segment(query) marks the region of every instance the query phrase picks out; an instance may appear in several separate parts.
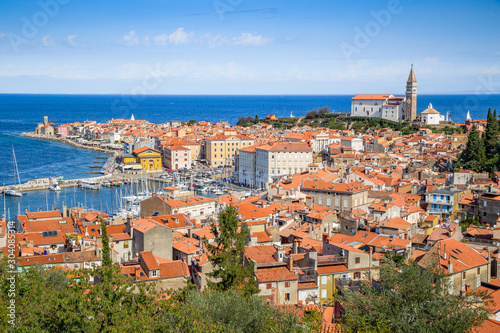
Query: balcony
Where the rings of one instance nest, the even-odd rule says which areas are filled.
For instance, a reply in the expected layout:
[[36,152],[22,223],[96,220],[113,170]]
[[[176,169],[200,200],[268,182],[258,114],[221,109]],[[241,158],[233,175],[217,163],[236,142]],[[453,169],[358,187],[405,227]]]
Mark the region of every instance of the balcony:
[[345,264],[347,261],[347,257],[343,256],[318,256],[317,259],[317,265],[319,266],[323,266],[339,264]]
[[349,278],[337,278],[339,279],[335,279],[337,288],[341,292],[345,290],[347,290],[359,292],[361,289],[362,281],[355,281]]

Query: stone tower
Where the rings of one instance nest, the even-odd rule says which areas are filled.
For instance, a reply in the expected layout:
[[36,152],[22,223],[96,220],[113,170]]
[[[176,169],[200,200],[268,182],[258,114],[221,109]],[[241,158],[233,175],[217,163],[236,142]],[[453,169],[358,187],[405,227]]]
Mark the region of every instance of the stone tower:
[[406,90],[406,97],[405,116],[404,121],[412,121],[416,119],[417,113],[417,83],[413,68],[413,64],[407,81]]

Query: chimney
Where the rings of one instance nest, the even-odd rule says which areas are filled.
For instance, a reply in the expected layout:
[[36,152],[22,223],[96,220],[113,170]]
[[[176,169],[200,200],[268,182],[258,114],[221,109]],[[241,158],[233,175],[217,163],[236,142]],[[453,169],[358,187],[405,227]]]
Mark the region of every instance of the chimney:
[[442,257],[443,260],[447,260],[446,247],[446,245],[444,245],[444,247]]
[[451,261],[451,258],[449,258],[448,261],[448,269],[450,273],[454,273],[453,270],[453,265]]
[[274,254],[276,254],[276,258],[278,262],[283,262],[284,254],[285,254],[284,251],[280,250],[281,251],[278,251]]
[[292,254],[297,254],[298,252],[298,242],[295,240],[294,239],[293,245]]
[[372,261],[373,249],[371,246],[369,249],[369,267],[372,267]]
[[313,266],[315,272],[317,269],[317,257],[318,253],[315,251],[313,252],[309,252],[308,255],[310,263],[313,262],[312,266]]
[[288,269],[291,273],[293,269],[293,261],[294,261],[291,255],[289,258],[288,267]]
[[62,206],[62,216],[64,217],[68,217],[67,210],[67,206],[63,205],[65,206]]

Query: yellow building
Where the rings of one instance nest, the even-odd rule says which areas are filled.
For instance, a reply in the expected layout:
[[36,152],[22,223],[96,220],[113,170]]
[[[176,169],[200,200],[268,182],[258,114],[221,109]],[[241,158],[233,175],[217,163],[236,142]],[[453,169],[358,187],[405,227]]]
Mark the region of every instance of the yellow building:
[[423,223],[423,227],[424,226],[428,229],[425,229],[425,233],[426,235],[430,235],[435,227],[439,224],[439,216],[437,215],[428,215],[425,219]]
[[161,152],[155,149],[147,147],[143,147],[137,149],[133,151],[133,154],[136,158],[137,163],[139,163],[144,171],[155,171],[162,170],[162,159]]
[[234,159],[234,155],[238,152],[238,149],[248,147],[253,145],[255,141],[251,138],[243,135],[233,135],[229,136],[223,135],[217,135],[205,139],[205,146],[206,158],[209,164],[213,166],[232,165]]

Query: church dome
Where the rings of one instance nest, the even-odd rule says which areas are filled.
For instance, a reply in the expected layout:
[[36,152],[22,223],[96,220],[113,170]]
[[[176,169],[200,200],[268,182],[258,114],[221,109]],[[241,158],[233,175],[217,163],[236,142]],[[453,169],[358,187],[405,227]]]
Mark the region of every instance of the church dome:
[[424,110],[421,114],[440,114],[439,112],[432,107],[432,103],[429,103],[429,104],[428,108]]

